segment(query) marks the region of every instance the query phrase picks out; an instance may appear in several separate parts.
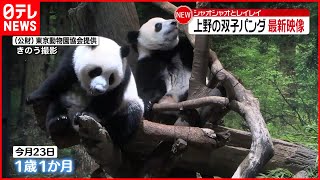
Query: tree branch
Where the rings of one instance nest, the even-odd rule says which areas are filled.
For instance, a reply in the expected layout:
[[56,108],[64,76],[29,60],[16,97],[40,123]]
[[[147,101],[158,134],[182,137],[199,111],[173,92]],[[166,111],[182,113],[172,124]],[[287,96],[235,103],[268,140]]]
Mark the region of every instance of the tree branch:
[[153,110],[156,111],[174,111],[186,109],[193,109],[201,107],[208,105],[214,105],[217,107],[225,107],[228,105],[229,101],[229,99],[224,97],[212,96],[207,96],[209,97],[204,97],[196,99],[183,101],[178,103],[168,103],[154,104],[153,106]]
[[199,145],[203,147],[216,148],[223,146],[227,141],[229,137],[228,133],[226,132],[225,132],[221,134],[216,134],[212,129],[204,128],[193,127],[181,126],[166,125],[152,122],[147,120],[143,120],[143,125],[140,132],[141,135],[137,135],[142,137],[147,136],[163,141],[168,140],[173,140],[179,138],[186,140],[190,145]]
[[[192,68],[191,77],[189,82],[188,99],[193,99],[199,97],[203,97],[207,95],[209,90],[208,89],[206,85],[206,79],[208,67],[209,49],[209,40],[208,36],[204,35],[197,35],[195,37],[194,54]],[[210,3],[200,2],[202,3],[197,2],[196,8],[206,8],[210,7]]]
[[189,82],[188,99],[193,99],[195,98],[207,96],[209,89],[206,85],[206,80],[208,65],[209,52],[208,41],[208,36],[204,35],[197,35],[195,38],[194,55],[192,68],[191,77]]

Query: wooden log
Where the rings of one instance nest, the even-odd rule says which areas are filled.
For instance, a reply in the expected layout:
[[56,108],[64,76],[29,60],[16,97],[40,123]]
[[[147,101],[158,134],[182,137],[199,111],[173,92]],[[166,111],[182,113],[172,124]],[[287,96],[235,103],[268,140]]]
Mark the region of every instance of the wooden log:
[[[137,175],[130,174],[130,168],[128,169],[122,159],[122,153],[119,148],[113,145],[112,141],[107,131],[99,123],[99,122],[92,117],[85,115],[79,116],[79,134],[81,138],[81,143],[100,166],[101,169],[111,177],[122,177],[123,174],[127,174],[128,177]],[[143,120],[139,129],[135,136],[131,141],[124,149],[125,152],[129,152],[132,156],[131,150],[138,149],[138,153],[142,152],[135,145],[136,142],[140,142],[147,138],[152,138],[152,142],[170,140],[172,141],[177,138],[181,138],[186,140],[192,146],[210,150],[216,148],[222,147],[229,138],[229,133],[223,132],[215,133],[212,129],[192,127],[176,126],[160,124],[145,120]],[[148,157],[148,154],[144,155]]]
[[[228,130],[231,134],[231,138],[227,145],[223,147],[211,151],[207,151],[203,149],[199,149],[191,148],[186,151],[183,155],[180,162],[179,161],[179,166],[184,168],[196,170],[201,173],[212,176],[231,177],[241,161],[246,157],[250,150],[251,142],[251,133],[243,131],[229,128],[222,127],[218,127],[213,129],[217,132],[222,130],[224,131]],[[317,156],[317,152],[301,145],[296,144],[277,139],[272,139],[273,144],[275,153],[273,157],[266,165],[261,172],[265,172],[272,169],[281,168],[287,169],[294,174],[309,167],[313,167],[316,163]]]
[[[238,166],[249,153],[251,145],[251,135],[249,132],[223,127],[215,127],[214,129],[216,133],[228,131],[231,136],[231,138],[227,145],[217,149],[211,148],[205,148],[198,146],[189,146],[185,152],[183,152],[177,160],[177,167],[183,168],[196,171],[203,175],[225,177],[232,177]],[[294,174],[309,167],[313,167],[315,165],[317,157],[317,152],[301,145],[296,144],[277,139],[272,139],[275,153],[273,157],[259,173],[264,173],[268,170],[279,168],[286,168]],[[158,143],[154,138],[147,137],[137,140],[131,143],[129,150],[130,150],[131,154],[137,157],[137,159],[142,159],[156,147]]]
[[208,96],[206,97],[199,98],[192,100],[188,100],[177,103],[165,103],[159,104],[157,103],[153,105],[153,111],[174,111],[183,110],[184,108],[188,109],[192,109],[202,107],[208,105],[214,105],[217,107],[225,107],[228,105],[229,101],[228,99],[224,97],[212,96]]

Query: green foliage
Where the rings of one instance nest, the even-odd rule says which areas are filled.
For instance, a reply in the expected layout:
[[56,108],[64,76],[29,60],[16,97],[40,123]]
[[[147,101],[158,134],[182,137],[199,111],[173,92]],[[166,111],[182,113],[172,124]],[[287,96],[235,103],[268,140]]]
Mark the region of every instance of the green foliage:
[[[306,36],[212,36],[212,47],[217,53],[225,68],[231,71],[237,77],[241,78],[240,80],[245,87],[253,92],[254,96],[259,99],[261,111],[270,133],[272,137],[282,139],[291,142],[301,144],[318,151],[318,122],[317,73],[318,62],[317,55],[317,33],[316,28],[312,28],[310,34]],[[249,131],[244,121],[240,116],[235,113],[229,113],[224,119],[225,125],[231,127]],[[293,177],[292,173],[286,169],[278,168],[267,172],[266,174],[260,174],[260,178],[288,178]],[[316,27],[317,23],[317,7],[315,3],[306,6],[311,9],[311,26]],[[316,162],[316,167],[307,167],[308,177],[318,177],[318,166]],[[281,63],[284,57],[290,64]],[[285,43],[286,41],[295,42],[291,44]],[[286,51],[292,49],[296,51]],[[299,4],[295,4],[301,8]]]
[[270,170],[265,174],[262,174],[262,173],[258,176],[256,177],[261,178],[292,178],[293,176],[293,175],[289,170],[281,168],[276,168],[278,169]]
[[72,157],[73,155],[73,150],[70,148],[65,148],[63,149],[58,149],[59,158]]
[[[258,36],[233,36],[232,38],[224,36],[215,36],[212,38],[213,48],[217,53],[225,68],[229,70],[237,76],[235,77],[240,77],[243,85],[248,89],[252,90],[255,97],[259,99],[262,114],[273,137],[302,144],[317,150],[317,107],[318,103],[317,98],[317,67],[315,63],[308,63],[314,60],[311,58],[318,47],[311,35],[309,35],[310,41],[297,40],[296,36],[279,36],[276,40],[273,38],[266,39]],[[225,117],[226,126],[247,130],[244,122],[241,117],[234,114],[230,114]],[[279,44],[289,40],[294,40],[297,42],[295,47],[296,51],[293,55],[286,55],[287,51],[284,52],[280,51]],[[280,55],[287,57],[295,57],[291,61],[294,65],[294,71],[289,73],[283,70],[287,68],[285,63],[280,66],[281,60]]]
[[246,131],[250,131],[249,130],[247,127],[245,122],[239,114],[235,112],[231,111],[224,117],[225,122],[224,120],[224,125],[228,127],[232,127],[238,129]]
[[[267,173],[261,173],[256,177],[259,178],[292,178],[294,175],[289,170],[281,168],[277,168],[277,169],[267,171]],[[310,167],[306,168],[307,176],[307,178],[318,178],[318,162],[316,162],[314,167]]]
[[318,127],[317,123],[313,122],[315,123],[304,125],[306,126],[297,126],[299,125],[293,126],[298,128],[298,130],[295,129],[291,127],[280,128],[276,125],[273,123],[268,123],[267,126],[269,131],[272,135],[275,138],[279,138],[287,141],[304,145],[312,149],[317,150],[318,148],[318,137],[317,139],[318,133]]

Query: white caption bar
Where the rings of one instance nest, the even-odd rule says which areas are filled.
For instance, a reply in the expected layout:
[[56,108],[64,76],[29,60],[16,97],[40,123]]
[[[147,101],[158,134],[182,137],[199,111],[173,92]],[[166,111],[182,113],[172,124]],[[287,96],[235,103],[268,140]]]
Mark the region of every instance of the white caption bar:
[[93,45],[91,46],[99,45],[99,40],[98,36],[13,36],[12,40],[12,44],[15,46],[69,46],[88,45]]
[[13,158],[57,158],[58,156],[58,151],[57,146],[13,146]]
[[298,35],[309,34],[310,26],[309,17],[304,16],[302,17],[273,17],[268,17],[193,17],[190,21],[188,25],[188,32],[191,34],[201,34],[206,35],[210,34],[215,35],[268,35]]

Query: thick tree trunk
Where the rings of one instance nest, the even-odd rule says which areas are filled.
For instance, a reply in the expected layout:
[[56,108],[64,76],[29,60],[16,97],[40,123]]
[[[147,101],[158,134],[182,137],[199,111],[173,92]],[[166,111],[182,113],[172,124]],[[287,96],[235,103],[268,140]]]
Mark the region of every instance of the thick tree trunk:
[[102,36],[110,38],[114,40],[121,45],[126,44],[126,35],[129,30],[134,30],[139,28],[139,22],[134,3],[82,3],[77,8],[73,8],[69,11],[71,20],[76,34],[82,35],[90,33],[95,33]]
[[[36,121],[32,107],[26,107],[25,100],[26,95],[36,89],[45,76],[43,71],[45,62],[47,56],[35,55],[17,55],[17,46],[12,46],[12,44],[2,46],[5,48],[3,52],[8,56],[4,57],[3,64],[4,91],[3,94],[4,101],[3,102],[4,106],[3,121],[3,135],[11,138],[9,143],[6,138],[3,139],[4,153],[3,155],[4,159],[3,166],[10,166],[8,176],[16,173],[11,171],[13,171],[13,164],[7,163],[5,161],[10,158],[9,163],[12,159],[12,153],[7,154],[6,152],[12,152],[12,145],[47,145],[49,141],[44,132],[40,130],[39,126]],[[41,6],[41,35],[48,35],[48,24],[47,17],[49,11],[47,6]],[[16,97],[8,102],[6,98],[10,98],[10,93],[19,89],[18,97]],[[6,109],[11,107],[18,112],[9,116],[9,115]],[[5,37],[6,40],[12,41],[12,37]],[[14,106],[16,99],[18,102],[19,106]],[[8,77],[10,84],[5,84],[7,79]],[[9,131],[6,131],[6,127],[8,127]],[[7,149],[6,143],[10,147]],[[4,168],[6,174],[7,168]]]
[[[10,129],[10,119],[12,120],[12,117],[10,117],[11,112],[11,106],[9,105],[11,101],[11,92],[12,88],[10,85],[10,67],[11,69],[13,64],[12,60],[14,59],[14,54],[16,53],[14,48],[12,45],[12,41],[11,37],[3,37],[1,38],[2,42],[2,50],[3,54],[2,67],[2,102],[4,106],[3,105],[2,114],[2,148],[2,166],[3,164],[2,171],[2,175],[5,179],[6,178],[10,175],[10,172],[9,157],[11,153],[11,147],[9,147],[10,142],[9,141],[12,134],[9,129]],[[12,126],[12,121],[11,123]]]
[[[80,35],[95,34],[112,39],[122,46],[127,44],[126,39],[128,31],[134,30],[138,30],[140,26],[138,17],[134,3],[81,3],[75,8],[69,9],[69,16],[73,26],[76,35]],[[127,58],[129,63],[133,70],[135,69],[135,63],[137,58],[137,53],[131,51],[129,57]]]
[[[73,3],[67,2],[61,3],[61,2],[59,3],[55,3],[55,11],[56,19],[54,25],[56,31],[54,34],[54,35],[65,36],[74,34],[72,30],[71,22],[68,16],[68,11],[71,7],[72,8]],[[58,46],[58,51],[57,55],[54,56],[56,57],[60,57],[65,52],[63,51],[67,49],[67,47],[63,46]],[[50,63],[55,65],[57,64],[56,60],[55,63]]]
[[[24,65],[26,66],[25,73],[24,96],[29,94],[33,91],[38,88],[39,84],[45,79],[46,75],[46,70],[45,65],[49,57],[45,55],[30,55],[26,56],[19,56],[19,61],[26,61]],[[22,129],[23,136],[27,137],[26,138],[25,143],[27,145],[44,145],[48,143],[48,139],[46,139],[45,133],[38,128],[35,116],[32,107],[26,105],[23,109],[23,113],[24,127],[19,127],[19,129]],[[41,35],[48,35],[49,33],[48,21],[49,9],[49,4],[45,4],[47,5],[41,6]]]
[[[206,35],[196,35],[195,37],[194,54],[192,67],[192,71],[190,79],[188,94],[188,99],[193,99],[208,96],[208,92],[212,90],[206,87],[206,79],[208,67],[209,53],[209,37],[208,39]],[[210,8],[210,3],[202,2],[197,2],[197,8]]]
[[60,36],[67,35],[71,35],[72,33],[72,29],[71,22],[69,19],[68,14],[68,10],[72,7],[72,3],[63,2],[65,3],[58,2],[60,3],[56,3],[55,9],[56,19],[55,25],[56,29],[56,31],[55,35],[62,35]]

